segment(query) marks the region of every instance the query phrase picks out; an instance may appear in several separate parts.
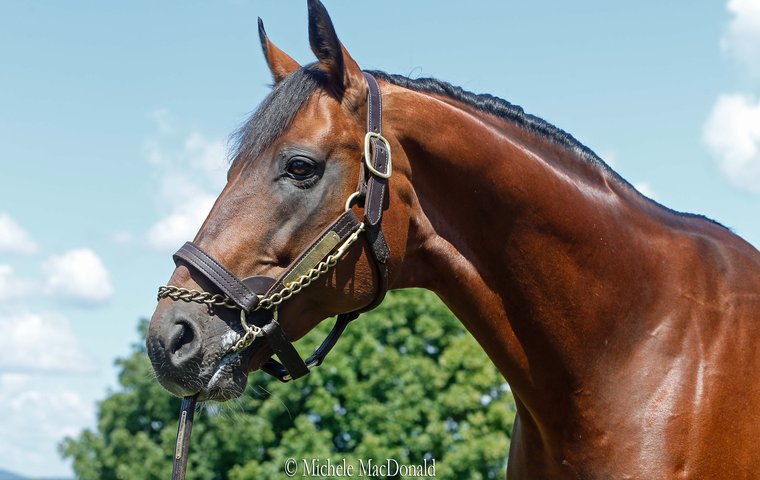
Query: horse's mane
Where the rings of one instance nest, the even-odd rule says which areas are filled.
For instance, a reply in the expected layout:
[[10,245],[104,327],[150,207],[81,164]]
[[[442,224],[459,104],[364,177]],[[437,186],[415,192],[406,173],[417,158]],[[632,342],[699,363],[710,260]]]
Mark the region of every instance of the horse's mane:
[[[293,120],[300,109],[317,89],[327,81],[325,74],[314,63],[302,67],[277,84],[252,115],[231,137],[232,148],[230,157],[234,162],[241,158],[255,159],[278,137],[284,132]],[[410,90],[447,97],[487,113],[512,122],[533,133],[554,143],[569,149],[582,159],[601,170],[604,174],[635,191],[633,186],[605,163],[598,155],[567,132],[536,116],[526,113],[521,107],[489,94],[476,94],[444,81],[433,78],[411,78],[376,70],[367,72],[379,79]],[[702,215],[679,212],[662,205],[651,199],[647,200],[671,212],[685,217],[705,219],[722,227],[721,224]]]
[[400,75],[377,71],[367,71],[377,78],[401,87],[413,90],[447,97],[482,111],[513,122],[529,131],[560,145],[569,148],[579,156],[614,174],[614,173],[598,155],[567,132],[539,117],[526,113],[523,108],[491,94],[476,94],[442,80],[427,77],[414,79]]

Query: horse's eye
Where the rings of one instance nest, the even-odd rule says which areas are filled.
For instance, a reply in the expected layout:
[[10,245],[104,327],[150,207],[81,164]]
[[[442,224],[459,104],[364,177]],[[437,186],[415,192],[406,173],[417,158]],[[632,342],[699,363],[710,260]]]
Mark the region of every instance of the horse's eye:
[[286,165],[286,170],[289,175],[295,179],[302,180],[312,177],[316,172],[316,168],[314,164],[302,158],[294,158]]

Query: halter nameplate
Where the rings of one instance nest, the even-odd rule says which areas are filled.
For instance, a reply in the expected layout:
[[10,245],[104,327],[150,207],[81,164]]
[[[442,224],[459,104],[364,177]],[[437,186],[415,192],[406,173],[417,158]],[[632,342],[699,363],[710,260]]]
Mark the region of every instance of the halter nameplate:
[[337,246],[340,241],[340,237],[337,233],[330,231],[312,247],[310,251],[304,256],[282,280],[283,285],[287,285],[297,279],[316,266]]

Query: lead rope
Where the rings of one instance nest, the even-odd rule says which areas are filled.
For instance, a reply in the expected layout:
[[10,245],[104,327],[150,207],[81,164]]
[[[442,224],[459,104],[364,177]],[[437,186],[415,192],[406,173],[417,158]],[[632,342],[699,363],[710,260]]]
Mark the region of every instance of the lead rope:
[[198,395],[183,397],[178,426],[178,428],[172,474],[172,480],[184,480],[188,462],[190,440],[193,421]]

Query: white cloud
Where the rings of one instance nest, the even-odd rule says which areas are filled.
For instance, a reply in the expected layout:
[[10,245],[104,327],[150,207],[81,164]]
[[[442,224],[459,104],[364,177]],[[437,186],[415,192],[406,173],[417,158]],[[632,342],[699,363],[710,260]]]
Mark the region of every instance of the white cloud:
[[6,213],[0,213],[0,253],[5,253],[28,254],[35,253],[38,249],[36,243],[32,240],[27,232]]
[[57,313],[33,313],[17,309],[0,309],[0,383],[0,432],[8,433],[0,436],[0,468],[6,469],[34,477],[71,477],[70,461],[61,460],[57,450],[58,443],[66,436],[76,435],[84,428],[94,426],[95,408],[91,378],[96,371],[92,359],[84,352],[76,338],[67,318]]
[[144,149],[149,162],[160,179],[165,180],[184,175],[186,182],[191,176],[193,186],[219,190],[225,184],[227,168],[226,144],[222,140],[216,139],[209,139],[197,130],[181,136],[173,135],[162,131],[162,126],[156,126],[159,131],[158,136],[146,140]]
[[159,135],[146,141],[146,154],[159,182],[157,200],[161,217],[146,231],[146,239],[149,246],[157,251],[168,252],[174,251],[186,241],[194,237],[210,210],[219,192],[225,183],[227,167],[225,143],[221,140],[208,138],[200,132],[193,131],[185,135],[171,135],[177,130],[170,120],[170,114],[164,110],[157,110],[153,115]]
[[24,374],[0,373],[0,409],[3,413],[0,417],[0,431],[8,433],[0,436],[0,464],[2,468],[36,477],[71,477],[71,470],[67,462],[60,460],[57,451],[57,445],[64,436],[77,434],[84,428],[94,426],[95,412],[94,403],[86,400],[78,393],[67,387],[64,381],[54,378],[42,378]]
[[703,133],[704,139],[717,161],[722,172],[736,185],[747,190],[760,193],[760,101],[756,101],[749,96],[740,94],[722,94],[718,99],[704,127]]
[[17,277],[12,267],[8,265],[0,264],[0,301],[5,302],[18,299],[30,292],[33,286],[30,281]]
[[56,313],[40,314],[13,311],[15,312],[0,312],[0,331],[4,332],[0,338],[0,370],[4,373],[85,373],[93,370],[74,335],[67,319]]
[[728,53],[746,67],[751,74],[760,76],[760,0],[728,0],[727,8],[733,16],[724,35],[721,40],[721,48]]
[[215,200],[213,195],[203,194],[192,198],[186,198],[184,202],[175,206],[172,212],[154,224],[147,233],[148,245],[159,251],[174,251],[185,242],[193,239],[196,233],[211,209]]
[[66,301],[84,306],[89,306],[103,303],[113,295],[114,291],[110,281],[109,273],[100,259],[94,252],[88,249],[77,249],[66,252],[59,256],[52,257],[44,263],[43,268],[47,275],[46,285],[49,293]]
[[184,143],[184,149],[188,154],[193,166],[206,172],[210,178],[216,177],[217,178],[225,176],[227,171],[226,154],[226,146],[224,142],[217,140],[208,140],[203,135],[198,132],[192,132],[186,139]]

